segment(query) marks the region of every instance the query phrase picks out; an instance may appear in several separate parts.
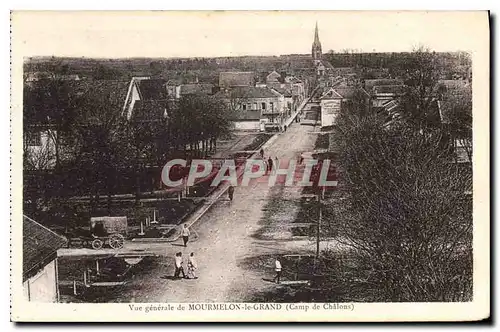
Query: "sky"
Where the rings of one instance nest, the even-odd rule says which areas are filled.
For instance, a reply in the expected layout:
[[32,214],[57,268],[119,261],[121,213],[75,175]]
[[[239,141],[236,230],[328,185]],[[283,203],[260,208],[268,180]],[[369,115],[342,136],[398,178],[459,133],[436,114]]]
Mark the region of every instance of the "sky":
[[26,12],[20,11],[12,13],[12,46],[23,56],[60,56],[112,58],[143,57],[204,57],[254,55],[310,54],[315,22],[319,27],[319,34],[324,54],[329,50],[357,49],[366,52],[390,52],[411,51],[415,46],[422,45],[436,51],[466,51],[476,48],[475,42],[478,32],[480,26],[484,28],[486,12],[417,12],[319,11],[296,11],[238,12],[216,11],[207,12],[123,11],[110,12],[88,11],[79,12],[69,11],[60,12],[38,11]]

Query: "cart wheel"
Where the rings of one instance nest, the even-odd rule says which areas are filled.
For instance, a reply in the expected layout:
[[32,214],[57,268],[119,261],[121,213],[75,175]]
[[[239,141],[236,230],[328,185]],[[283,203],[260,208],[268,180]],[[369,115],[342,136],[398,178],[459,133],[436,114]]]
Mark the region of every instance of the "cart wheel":
[[104,243],[103,242],[101,239],[94,239],[91,244],[92,246],[92,248],[97,250],[102,248]]
[[109,238],[108,242],[110,247],[114,249],[119,249],[123,248],[124,244],[124,237],[120,234],[112,234]]

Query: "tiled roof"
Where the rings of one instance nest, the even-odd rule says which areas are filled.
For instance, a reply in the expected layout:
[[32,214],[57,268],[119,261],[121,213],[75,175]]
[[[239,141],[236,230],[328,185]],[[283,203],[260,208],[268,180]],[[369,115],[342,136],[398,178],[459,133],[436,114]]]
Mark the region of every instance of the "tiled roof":
[[241,99],[248,98],[277,98],[277,95],[271,91],[271,89],[264,87],[253,87],[247,86],[245,87],[236,87],[228,91],[220,91],[217,95],[224,98],[243,98]]
[[195,83],[191,84],[184,84],[180,86],[180,95],[195,94],[212,94],[212,93],[214,86],[213,84],[205,83]]
[[255,85],[255,76],[254,72],[221,72],[219,75],[219,87],[228,87],[247,86],[251,86]]
[[67,241],[66,239],[28,217],[23,215],[23,281],[36,273],[40,269],[56,257],[57,250],[65,245]]
[[143,100],[159,100],[167,98],[166,83],[165,79],[146,79],[144,80],[138,80],[137,84],[142,101]]

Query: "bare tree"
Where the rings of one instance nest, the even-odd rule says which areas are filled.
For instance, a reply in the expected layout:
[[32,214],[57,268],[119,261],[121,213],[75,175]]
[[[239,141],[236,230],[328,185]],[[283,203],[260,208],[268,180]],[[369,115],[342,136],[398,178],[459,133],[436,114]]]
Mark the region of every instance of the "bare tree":
[[453,163],[448,151],[442,147],[440,134],[424,135],[410,128],[395,132],[383,130],[384,119],[373,116],[360,116],[344,113],[339,119],[335,140],[338,145],[340,164],[343,171],[341,176],[348,193],[344,213],[335,216],[335,228],[340,242],[352,248],[360,265],[358,279],[378,289],[379,300],[394,301],[446,301],[465,300],[471,297],[472,259],[472,199],[466,193],[471,191],[472,182],[470,173],[464,172]]

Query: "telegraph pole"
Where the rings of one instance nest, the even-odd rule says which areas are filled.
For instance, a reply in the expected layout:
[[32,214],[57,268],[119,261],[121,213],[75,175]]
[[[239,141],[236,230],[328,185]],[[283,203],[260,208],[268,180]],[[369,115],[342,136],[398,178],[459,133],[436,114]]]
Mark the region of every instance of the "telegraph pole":
[[320,193],[318,193],[317,198],[318,207],[319,211],[319,215],[317,224],[316,251],[316,260],[320,259],[319,258],[320,250],[320,227],[322,220],[322,202],[321,204],[323,194],[324,192],[324,187],[320,188]]

